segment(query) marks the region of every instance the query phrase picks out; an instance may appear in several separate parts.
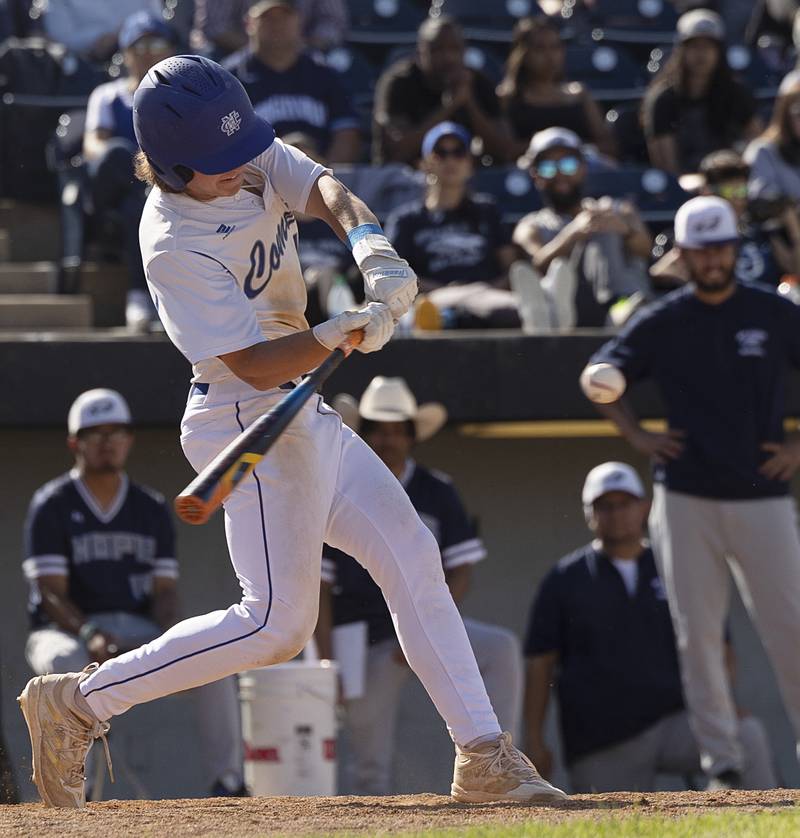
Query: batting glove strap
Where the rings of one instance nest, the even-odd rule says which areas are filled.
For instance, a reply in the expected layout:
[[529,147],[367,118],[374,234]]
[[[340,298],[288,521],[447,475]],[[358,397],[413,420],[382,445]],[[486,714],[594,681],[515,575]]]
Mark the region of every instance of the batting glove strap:
[[312,331],[317,341],[323,346],[331,351],[337,348],[345,339],[347,334],[358,329],[365,328],[370,320],[371,315],[367,307],[356,311],[346,311],[329,320],[315,326]]

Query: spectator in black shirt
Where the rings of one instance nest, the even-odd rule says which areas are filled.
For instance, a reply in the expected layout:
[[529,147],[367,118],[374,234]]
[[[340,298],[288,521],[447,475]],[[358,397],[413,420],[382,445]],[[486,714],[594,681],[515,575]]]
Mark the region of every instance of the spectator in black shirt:
[[[529,753],[543,773],[550,776],[554,757],[545,743],[543,728],[552,683],[556,684],[564,754],[574,792],[653,791],[657,773],[693,775],[700,772],[700,756],[684,705],[676,646],[665,589],[659,576],[652,551],[642,536],[649,506],[639,475],[627,463],[607,462],[590,470],[582,491],[583,512],[596,540],[561,559],[543,580],[531,612],[526,643],[527,668],[525,710]],[[765,731],[759,719],[745,716],[738,723],[746,757],[743,784],[749,788],[774,788],[775,778]]]
[[317,63],[304,49],[302,34],[302,20],[295,0],[260,0],[249,9],[247,17],[248,49],[231,57],[224,65],[242,82],[258,114],[270,122],[280,137],[290,132],[302,131],[313,136],[319,148],[331,163],[350,163],[360,159],[361,139],[358,117],[336,71]]
[[704,9],[697,9],[683,15],[678,21],[676,47],[661,73],[650,86],[644,99],[642,115],[650,160],[654,166],[675,174],[696,171],[702,158],[714,150],[739,146],[758,135],[762,126],[755,110],[755,102],[749,90],[733,78],[725,53],[725,27],[718,14]]
[[400,255],[411,263],[418,274],[421,292],[428,293],[430,303],[456,311],[454,325],[477,325],[518,326],[515,301],[507,290],[507,270],[517,253],[503,227],[499,211],[492,197],[470,194],[469,181],[473,173],[469,133],[462,125],[446,121],[433,127],[426,134],[422,144],[422,165],[428,178],[423,200],[400,208],[387,219],[386,228]]
[[593,143],[603,153],[614,157],[616,151],[613,137],[598,106],[585,86],[565,79],[565,48],[558,29],[548,18],[541,16],[521,19],[515,27],[512,48],[506,63],[505,76],[498,89],[503,111],[513,133],[515,157],[523,154],[532,136],[537,132],[553,126],[560,126],[572,130],[586,143]]
[[509,159],[511,151],[508,131],[501,118],[499,103],[492,82],[480,72],[467,68],[464,62],[464,39],[459,25],[451,18],[444,16],[437,18],[429,18],[419,27],[416,56],[400,60],[386,70],[378,81],[374,105],[374,136],[373,163],[398,162],[412,163],[418,158],[421,142],[427,131],[440,122],[450,120],[466,126],[473,135],[482,141],[484,152],[499,162]]

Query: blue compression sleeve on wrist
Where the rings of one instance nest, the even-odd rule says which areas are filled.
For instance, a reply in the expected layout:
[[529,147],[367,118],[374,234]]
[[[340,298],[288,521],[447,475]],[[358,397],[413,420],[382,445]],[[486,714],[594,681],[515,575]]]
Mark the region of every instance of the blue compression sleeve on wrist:
[[347,234],[348,243],[351,251],[360,240],[371,234],[384,235],[382,228],[377,224],[362,224],[350,230]]

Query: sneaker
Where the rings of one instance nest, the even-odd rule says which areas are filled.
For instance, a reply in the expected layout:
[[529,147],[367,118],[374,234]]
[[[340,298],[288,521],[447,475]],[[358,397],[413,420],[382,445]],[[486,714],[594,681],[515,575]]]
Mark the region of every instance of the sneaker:
[[711,777],[705,791],[723,791],[743,788],[741,775],[737,770],[730,769],[720,772],[718,775]]
[[453,781],[450,794],[457,802],[478,803],[501,801],[513,801],[539,803],[554,803],[568,799],[566,794],[543,779],[527,756],[512,745],[511,735],[505,732],[497,740],[479,746],[476,751],[466,751],[457,746]]
[[126,324],[129,330],[140,333],[145,333],[149,331],[153,322],[157,320],[155,308],[149,295],[146,291],[138,289],[128,291],[126,302]]
[[221,778],[214,783],[209,793],[209,797],[250,797],[249,791],[243,781],[237,780],[232,782],[227,778]]
[[35,677],[29,681],[18,700],[29,731],[32,749],[32,778],[44,803],[52,807],[83,808],[86,802],[84,769],[86,756],[95,738],[103,739],[110,776],[113,783],[113,774],[106,736],[110,725],[95,718],[88,709],[88,705],[77,698],[78,685],[99,665],[93,663],[80,673],[55,674]]

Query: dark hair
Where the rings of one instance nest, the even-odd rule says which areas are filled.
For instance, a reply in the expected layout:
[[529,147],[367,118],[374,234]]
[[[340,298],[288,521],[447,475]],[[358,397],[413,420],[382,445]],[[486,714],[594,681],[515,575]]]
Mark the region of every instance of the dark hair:
[[434,17],[427,17],[420,25],[417,31],[417,43],[430,42],[438,38],[441,33],[446,30],[452,30],[463,37],[463,31],[461,26],[457,19],[448,15],[441,15]]
[[748,179],[750,168],[738,153],[730,149],[722,149],[710,153],[703,158],[700,164],[700,173],[705,176],[706,183],[710,186],[715,186],[732,179]]
[[[515,98],[526,85],[530,79],[530,72],[525,60],[531,48],[531,40],[540,33],[549,31],[555,34],[560,38],[560,33],[556,25],[545,17],[527,17],[518,21],[514,28],[510,53],[506,61],[504,76],[497,89],[498,95],[503,98]],[[556,80],[561,81],[562,77]]]
[[[134,156],[133,160],[134,168],[134,173],[137,179],[151,186],[156,186],[165,193],[180,194],[184,190],[172,188],[160,178],[144,152],[140,148]],[[176,169],[183,170],[178,172],[181,176],[185,178],[187,183],[191,180],[193,173],[185,167],[176,167]],[[185,177],[188,172],[189,178]]]
[[791,128],[789,110],[790,106],[800,99],[800,84],[791,86],[785,93],[779,95],[776,99],[769,124],[760,136],[761,139],[775,144],[781,156],[791,165],[796,166],[800,163],[800,155],[798,151],[798,143]]
[[[730,101],[739,95],[740,87],[731,71],[723,44],[715,42],[718,53],[718,61],[710,81],[706,96],[706,105],[708,121],[711,126],[727,126],[730,122]],[[688,75],[684,59],[686,42],[677,45],[661,71],[649,85],[646,91],[643,102],[643,113],[652,100],[668,88],[675,90],[681,97],[688,94]]]
[[[360,424],[359,433],[362,437],[367,435],[376,430],[378,426],[386,423],[374,420],[362,419]],[[406,427],[407,433],[412,440],[416,441],[416,425],[414,421],[410,419],[404,421]]]

